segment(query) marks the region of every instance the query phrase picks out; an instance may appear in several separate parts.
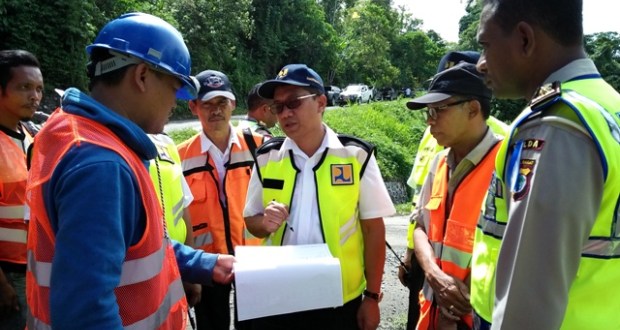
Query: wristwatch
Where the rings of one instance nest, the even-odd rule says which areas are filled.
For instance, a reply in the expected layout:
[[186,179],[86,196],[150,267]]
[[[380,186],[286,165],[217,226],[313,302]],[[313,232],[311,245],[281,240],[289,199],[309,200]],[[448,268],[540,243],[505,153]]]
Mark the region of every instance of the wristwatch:
[[371,292],[367,290],[364,290],[363,292],[363,296],[367,298],[373,299],[378,302],[382,302],[381,301],[383,297],[383,292],[377,293]]

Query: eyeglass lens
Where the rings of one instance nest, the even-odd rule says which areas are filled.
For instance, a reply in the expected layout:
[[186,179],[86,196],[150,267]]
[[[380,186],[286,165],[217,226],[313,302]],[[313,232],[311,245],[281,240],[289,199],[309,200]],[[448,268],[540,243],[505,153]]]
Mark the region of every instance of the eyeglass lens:
[[274,102],[270,107],[272,113],[276,114],[280,114],[284,111],[284,107],[285,107],[291,110],[294,110],[300,107],[300,106],[305,99],[315,96],[317,94],[310,94],[306,95],[303,95],[293,99],[291,99],[281,103]]

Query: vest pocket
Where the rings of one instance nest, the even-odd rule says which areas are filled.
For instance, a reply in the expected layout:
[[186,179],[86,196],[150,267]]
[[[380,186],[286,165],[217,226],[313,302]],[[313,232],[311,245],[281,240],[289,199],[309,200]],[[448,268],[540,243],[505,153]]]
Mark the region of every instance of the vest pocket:
[[473,247],[474,238],[475,232],[475,224],[466,224],[449,218],[446,224],[446,228],[444,240],[444,244],[458,249],[458,250],[469,253],[471,254]]

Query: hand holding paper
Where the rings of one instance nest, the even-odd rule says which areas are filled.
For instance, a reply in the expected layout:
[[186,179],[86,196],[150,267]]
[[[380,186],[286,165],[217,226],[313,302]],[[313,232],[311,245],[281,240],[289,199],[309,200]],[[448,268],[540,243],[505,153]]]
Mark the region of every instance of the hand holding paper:
[[227,284],[231,282],[234,276],[233,271],[233,265],[236,261],[235,257],[231,255],[219,254],[213,273],[212,277],[213,281],[222,284]]

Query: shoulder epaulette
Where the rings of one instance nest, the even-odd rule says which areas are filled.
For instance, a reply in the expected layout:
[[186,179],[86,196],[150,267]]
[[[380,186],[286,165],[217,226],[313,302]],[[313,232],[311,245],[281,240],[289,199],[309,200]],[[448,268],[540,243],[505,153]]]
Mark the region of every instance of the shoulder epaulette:
[[561,83],[558,81],[552,82],[554,83],[544,85],[539,88],[530,102],[529,107],[532,109],[538,108],[547,103],[551,101],[557,100],[562,94],[561,89]]
[[354,145],[352,146],[357,146],[363,149],[367,152],[370,153],[375,147],[374,145],[359,138],[353,136],[342,134],[338,134],[338,138],[343,145],[345,146]]
[[267,153],[272,150],[279,150],[283,143],[285,138],[283,137],[273,137],[264,143],[256,150],[256,154],[258,155]]

